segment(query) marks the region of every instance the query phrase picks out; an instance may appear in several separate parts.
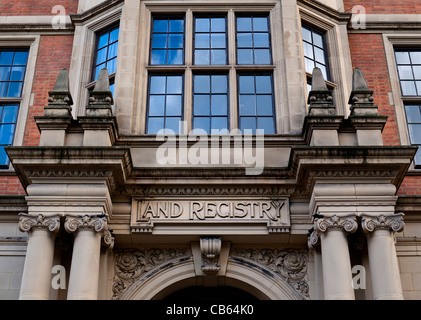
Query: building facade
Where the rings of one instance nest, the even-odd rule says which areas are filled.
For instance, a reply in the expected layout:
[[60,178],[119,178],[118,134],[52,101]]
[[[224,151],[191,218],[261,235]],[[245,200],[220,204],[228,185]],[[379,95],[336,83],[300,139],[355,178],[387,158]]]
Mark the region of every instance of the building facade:
[[208,297],[271,300],[338,300],[421,299],[421,259],[418,244],[421,233],[421,153],[417,152],[421,141],[421,7],[420,1],[294,0],[188,0],[67,0],[58,5],[53,1],[6,1],[0,3],[0,299],[89,300],[157,300]]

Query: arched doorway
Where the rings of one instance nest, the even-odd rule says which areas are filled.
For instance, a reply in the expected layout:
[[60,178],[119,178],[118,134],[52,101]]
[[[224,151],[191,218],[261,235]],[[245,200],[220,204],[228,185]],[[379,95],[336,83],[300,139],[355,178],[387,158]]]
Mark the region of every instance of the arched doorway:
[[257,301],[258,299],[249,293],[245,291],[241,290],[237,288],[226,286],[214,287],[192,286],[177,291],[170,294],[162,299],[162,301],[167,301],[176,302],[180,301],[201,302],[224,301],[231,301],[236,300],[244,302],[250,301]]

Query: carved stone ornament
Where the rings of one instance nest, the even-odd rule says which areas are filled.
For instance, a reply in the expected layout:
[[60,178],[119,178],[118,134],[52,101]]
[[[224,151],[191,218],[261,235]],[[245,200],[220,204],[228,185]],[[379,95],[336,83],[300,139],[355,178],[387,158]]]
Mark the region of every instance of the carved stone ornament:
[[159,249],[154,248],[150,249],[146,249],[142,250],[138,249],[123,249],[115,251],[114,260],[115,274],[113,288],[113,300],[117,300],[126,289],[138,279],[138,278],[152,270],[168,262],[177,258],[187,257],[187,249]]
[[74,233],[80,229],[91,229],[100,234],[106,246],[111,249],[114,245],[114,239],[112,234],[112,230],[109,228],[107,219],[105,215],[97,215],[93,216],[89,215],[77,216],[70,215],[66,217],[64,225],[66,231],[70,233]]
[[234,250],[234,256],[243,257],[256,262],[268,268],[272,271],[278,274],[305,299],[309,299],[309,286],[307,282],[308,257],[306,250],[296,249],[271,249],[265,248],[263,249],[238,249]]
[[382,215],[384,214],[378,216],[362,215],[362,221],[361,221],[363,232],[369,233],[379,229],[388,229],[394,232],[401,232],[404,228],[404,222],[403,218],[404,214],[402,213],[398,213],[393,215]]
[[29,214],[25,213],[19,213],[20,218],[19,219],[19,230],[23,232],[30,232],[34,228],[48,228],[48,230],[55,233],[59,231],[60,225],[60,215],[52,216],[46,216],[42,214],[34,215]]
[[203,260],[203,264],[201,267],[202,271],[206,274],[213,274],[217,273],[220,269],[220,265],[218,265],[220,252],[221,252],[221,237],[200,237],[200,246]]

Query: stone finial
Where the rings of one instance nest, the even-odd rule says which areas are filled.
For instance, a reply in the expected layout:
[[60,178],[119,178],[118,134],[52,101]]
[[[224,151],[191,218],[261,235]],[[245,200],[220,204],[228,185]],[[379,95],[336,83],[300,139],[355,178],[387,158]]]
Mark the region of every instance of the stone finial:
[[320,68],[314,68],[313,70],[311,92],[310,90],[308,98],[309,108],[309,115],[316,116],[335,115],[335,107],[332,103],[333,100],[331,91],[327,89],[326,83]]
[[86,116],[112,116],[112,107],[111,107],[114,103],[112,93],[110,90],[109,77],[108,70],[105,68],[100,71],[96,84],[94,88],[90,93],[89,105],[86,109]]
[[69,86],[69,74],[67,69],[63,68],[60,71],[55,84],[53,90],[49,92],[48,105],[44,107],[44,116],[51,117],[72,117],[71,113],[73,101],[70,91]]
[[352,91],[349,100],[351,115],[378,115],[378,109],[377,105],[374,105],[373,91],[369,89],[367,83],[365,79],[362,71],[360,68],[356,67],[353,72],[353,82]]

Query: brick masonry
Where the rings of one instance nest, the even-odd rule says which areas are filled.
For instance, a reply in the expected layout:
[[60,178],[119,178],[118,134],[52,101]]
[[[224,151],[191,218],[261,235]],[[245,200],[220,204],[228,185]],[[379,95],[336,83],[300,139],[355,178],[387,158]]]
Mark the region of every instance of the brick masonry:
[[54,6],[59,5],[63,6],[66,10],[66,14],[70,14],[77,13],[78,4],[78,0],[64,0],[59,2],[51,0],[50,1],[46,0],[41,1],[29,0],[20,0],[8,1],[2,0],[4,1],[0,1],[0,15],[3,16],[38,15],[53,15],[58,14],[58,12],[54,13],[52,11]]

